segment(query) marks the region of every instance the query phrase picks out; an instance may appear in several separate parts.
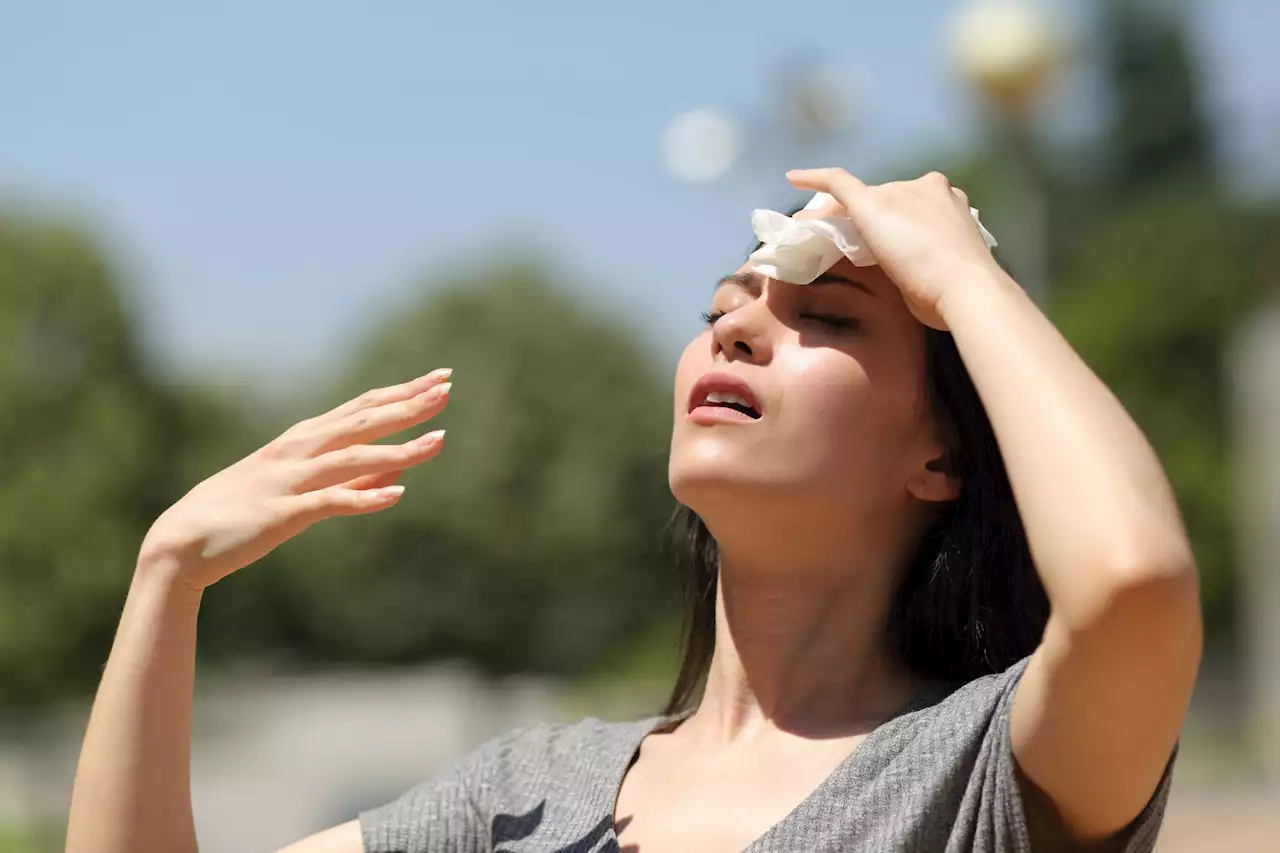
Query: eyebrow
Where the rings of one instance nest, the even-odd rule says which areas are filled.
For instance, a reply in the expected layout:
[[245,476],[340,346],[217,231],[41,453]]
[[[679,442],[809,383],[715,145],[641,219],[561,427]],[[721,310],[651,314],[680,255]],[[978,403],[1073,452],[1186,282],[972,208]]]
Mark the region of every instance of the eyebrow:
[[[717,287],[726,284],[735,284],[749,290],[761,290],[764,277],[758,273],[746,271],[739,271],[723,277],[717,283]],[[850,287],[861,291],[876,299],[875,295],[867,285],[859,281],[827,271],[818,276],[810,285],[823,285],[832,284]]]
[[865,283],[827,271],[817,277],[811,284],[817,285],[824,284],[835,284],[852,287],[861,291],[875,299],[875,295]]
[[716,282],[716,288],[726,284],[735,284],[749,290],[761,290],[763,283],[763,276],[755,272],[743,271],[739,271],[722,277]]

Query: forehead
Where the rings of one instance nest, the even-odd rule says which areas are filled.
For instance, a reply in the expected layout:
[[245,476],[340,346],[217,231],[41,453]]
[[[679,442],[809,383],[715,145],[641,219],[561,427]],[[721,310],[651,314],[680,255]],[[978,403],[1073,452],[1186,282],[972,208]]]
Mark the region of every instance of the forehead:
[[[890,303],[902,300],[896,285],[878,265],[857,267],[846,258],[842,258],[827,271],[836,276],[858,282],[866,286],[877,299],[883,299]],[[745,261],[736,272],[750,272]],[[809,287],[814,285],[787,285],[791,287]],[[816,285],[825,289],[836,285]]]
[[[877,297],[889,297],[889,301],[894,301],[892,297],[900,298],[900,293],[896,285],[878,265],[858,267],[846,258],[841,258],[828,272],[837,276],[859,282],[867,287]],[[844,215],[843,207],[833,201],[824,208],[812,209],[802,209],[791,215],[795,219],[802,220]],[[745,262],[737,272],[747,271]]]

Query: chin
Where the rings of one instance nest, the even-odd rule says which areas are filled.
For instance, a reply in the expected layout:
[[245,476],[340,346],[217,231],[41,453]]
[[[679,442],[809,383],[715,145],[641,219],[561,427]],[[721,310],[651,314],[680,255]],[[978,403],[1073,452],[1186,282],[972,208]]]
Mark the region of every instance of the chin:
[[718,505],[728,504],[738,510],[746,506],[757,506],[764,501],[777,498],[781,492],[788,491],[776,473],[763,470],[758,459],[744,458],[740,455],[709,447],[701,448],[684,447],[681,452],[673,453],[669,461],[668,479],[671,492],[678,502],[702,515]]

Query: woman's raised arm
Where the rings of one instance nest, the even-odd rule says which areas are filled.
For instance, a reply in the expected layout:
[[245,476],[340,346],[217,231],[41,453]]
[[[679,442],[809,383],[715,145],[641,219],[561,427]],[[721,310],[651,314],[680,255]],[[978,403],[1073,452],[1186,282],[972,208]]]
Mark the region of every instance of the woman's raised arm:
[[[393,484],[403,470],[434,457],[442,445],[443,431],[432,432],[401,445],[370,444],[437,415],[448,404],[449,370],[440,370],[401,385],[371,391],[325,414],[297,424],[268,445],[198,485],[157,520],[144,541],[117,632],[92,709],[76,775],[67,833],[67,853],[194,853],[197,849],[189,787],[189,761],[197,615],[205,588],[254,561],[318,521],[332,516],[371,513],[394,505],[403,489]],[[293,846],[298,853],[359,853],[359,828],[351,822]]]
[[1131,822],[1150,799],[1170,759],[1190,699],[1201,656],[1202,630],[1195,563],[1171,488],[1152,448],[1118,401],[1016,283],[994,261],[970,215],[968,200],[938,172],[907,182],[868,187],[839,168],[790,172],[794,185],[830,193],[845,207],[882,267],[899,286],[910,310],[926,325],[950,330],[993,425],[1038,571],[1051,603],[1047,629],[1016,690],[1010,724],[1014,755],[1024,774],[1049,796],[1070,829],[1085,839],[1109,835]]

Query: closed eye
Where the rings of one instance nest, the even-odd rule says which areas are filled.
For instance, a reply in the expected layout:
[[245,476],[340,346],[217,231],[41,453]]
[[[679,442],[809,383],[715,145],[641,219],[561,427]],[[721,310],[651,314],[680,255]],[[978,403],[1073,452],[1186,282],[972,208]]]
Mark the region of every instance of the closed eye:
[[801,314],[799,319],[807,321],[815,322],[834,330],[840,330],[853,329],[857,327],[858,323],[857,319],[829,315]]
[[[857,328],[858,320],[854,318],[841,317],[832,315],[806,314],[799,315],[801,320],[818,323],[832,330],[845,330]],[[705,311],[700,314],[701,320],[710,327],[728,312],[721,311]]]

